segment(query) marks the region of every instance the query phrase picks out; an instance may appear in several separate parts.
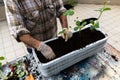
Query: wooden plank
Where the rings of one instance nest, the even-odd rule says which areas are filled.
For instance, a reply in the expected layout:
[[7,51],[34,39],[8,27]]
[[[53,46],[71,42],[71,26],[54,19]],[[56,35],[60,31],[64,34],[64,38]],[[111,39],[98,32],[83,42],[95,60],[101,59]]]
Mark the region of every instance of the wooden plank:
[[120,52],[113,47],[109,44],[108,43],[105,45],[105,49],[113,58],[113,60],[114,58],[117,62],[119,58],[120,60]]

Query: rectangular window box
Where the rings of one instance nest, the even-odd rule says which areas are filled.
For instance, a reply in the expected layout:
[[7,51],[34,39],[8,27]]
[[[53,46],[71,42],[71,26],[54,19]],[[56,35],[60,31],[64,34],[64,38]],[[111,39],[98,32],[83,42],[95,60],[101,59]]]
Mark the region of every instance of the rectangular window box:
[[51,47],[55,53],[56,54],[56,58],[53,60],[49,61],[45,59],[39,51],[35,50],[33,50],[34,56],[37,62],[39,62],[38,67],[39,65],[39,70],[40,70],[43,76],[48,77],[49,77],[56,74],[65,69],[73,65],[78,62],[80,62],[80,61],[93,55],[102,50],[103,50],[103,49],[108,37],[107,36],[105,33],[98,29],[96,29],[93,31],[92,32],[88,26],[87,28],[85,28],[80,32],[75,32],[73,33],[73,37],[69,40],[66,42],[60,37],[59,37],[45,41],[45,43]]

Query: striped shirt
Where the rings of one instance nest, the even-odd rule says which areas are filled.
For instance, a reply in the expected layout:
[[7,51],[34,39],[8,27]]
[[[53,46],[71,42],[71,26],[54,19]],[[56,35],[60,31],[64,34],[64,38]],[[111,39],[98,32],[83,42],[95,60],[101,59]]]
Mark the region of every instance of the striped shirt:
[[18,37],[25,34],[29,34],[34,38],[38,40],[43,41],[51,38],[56,36],[57,34],[57,23],[56,18],[60,16],[64,11],[66,11],[67,10],[63,7],[63,3],[62,0],[4,0],[6,11],[7,20],[10,27],[10,30],[13,36],[18,40]]

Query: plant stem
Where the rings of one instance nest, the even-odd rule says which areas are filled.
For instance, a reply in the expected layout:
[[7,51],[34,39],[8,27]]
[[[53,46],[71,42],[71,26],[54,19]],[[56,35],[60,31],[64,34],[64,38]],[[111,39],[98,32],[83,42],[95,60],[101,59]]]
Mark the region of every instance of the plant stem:
[[99,20],[101,16],[104,11],[105,6],[106,7],[107,2],[108,1],[104,0],[104,5],[102,9],[104,10],[100,11],[100,13],[98,17],[98,21]]
[[100,12],[100,13],[97,19],[99,20],[103,12]]

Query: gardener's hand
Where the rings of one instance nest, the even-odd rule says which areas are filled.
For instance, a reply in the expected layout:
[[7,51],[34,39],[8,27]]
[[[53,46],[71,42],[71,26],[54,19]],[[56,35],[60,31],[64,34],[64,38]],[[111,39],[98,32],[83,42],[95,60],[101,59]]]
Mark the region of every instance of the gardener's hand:
[[71,31],[70,31],[66,28],[62,28],[65,30],[63,34],[62,35],[63,39],[65,39],[65,41],[69,41],[67,40],[70,39],[72,36],[73,35]]
[[43,42],[40,42],[40,44],[37,50],[40,51],[45,58],[50,60],[54,58],[55,58],[55,54],[51,48],[51,47],[47,45]]

